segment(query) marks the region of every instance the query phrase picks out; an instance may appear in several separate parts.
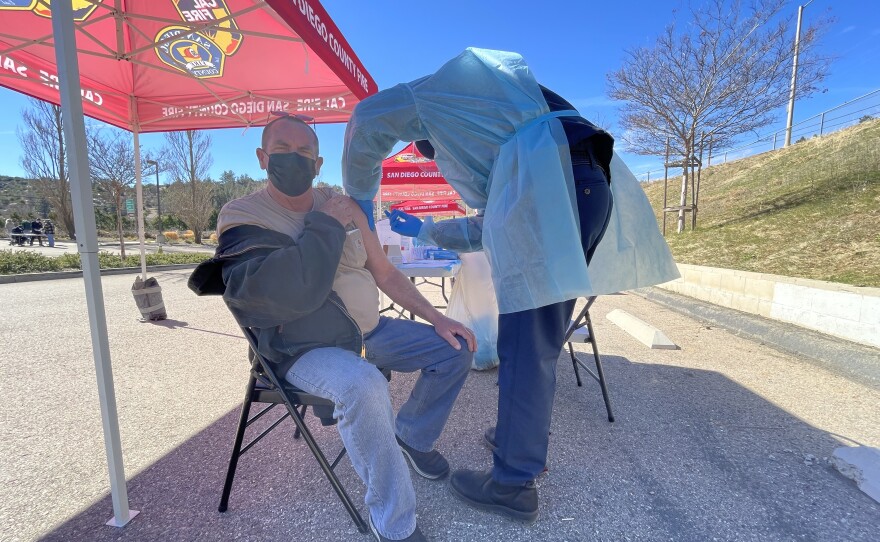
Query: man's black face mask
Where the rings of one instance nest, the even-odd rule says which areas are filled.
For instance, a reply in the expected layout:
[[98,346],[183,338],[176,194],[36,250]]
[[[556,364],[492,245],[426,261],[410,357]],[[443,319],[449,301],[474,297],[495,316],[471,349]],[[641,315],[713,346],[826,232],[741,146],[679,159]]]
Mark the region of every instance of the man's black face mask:
[[270,154],[267,169],[268,177],[274,186],[287,196],[294,197],[302,195],[311,187],[312,181],[316,175],[316,160],[304,156],[295,152],[289,153],[276,153]]

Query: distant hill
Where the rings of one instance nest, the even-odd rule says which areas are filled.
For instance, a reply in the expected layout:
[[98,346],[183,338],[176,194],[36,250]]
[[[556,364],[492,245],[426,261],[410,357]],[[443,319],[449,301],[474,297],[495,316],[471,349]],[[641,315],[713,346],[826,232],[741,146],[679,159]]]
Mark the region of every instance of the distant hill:
[[0,175],[0,218],[4,219],[9,218],[13,212],[17,212],[23,216],[30,210],[38,211],[41,206],[41,200],[31,188],[29,179]]
[[[50,208],[32,187],[30,179],[0,175],[0,225],[15,212],[24,217],[31,213],[44,217],[49,214],[43,211]],[[144,204],[147,209],[147,216],[154,212],[157,204],[155,184],[150,182],[153,177],[143,177],[143,188]],[[93,185],[93,192],[96,208],[108,213],[113,213],[112,198],[102,192],[98,186]],[[129,197],[135,198],[133,187]]]
[[[697,230],[691,232],[689,214],[686,233],[675,234],[677,214],[667,214],[667,239],[677,262],[840,282],[858,286],[880,287],[880,120],[874,119],[824,137],[806,140],[779,150],[704,169],[702,173]],[[663,181],[642,184],[660,221],[663,193]],[[669,205],[677,205],[681,182],[680,171],[670,170]]]

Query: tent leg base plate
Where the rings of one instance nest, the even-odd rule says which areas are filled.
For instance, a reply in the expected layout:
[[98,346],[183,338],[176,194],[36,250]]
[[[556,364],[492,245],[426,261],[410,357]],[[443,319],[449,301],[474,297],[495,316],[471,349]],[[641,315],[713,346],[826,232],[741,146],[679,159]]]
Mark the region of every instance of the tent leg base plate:
[[122,522],[118,522],[115,516],[104,524],[113,527],[124,527],[128,523],[136,516],[140,513],[136,510],[129,510],[129,515],[128,519]]

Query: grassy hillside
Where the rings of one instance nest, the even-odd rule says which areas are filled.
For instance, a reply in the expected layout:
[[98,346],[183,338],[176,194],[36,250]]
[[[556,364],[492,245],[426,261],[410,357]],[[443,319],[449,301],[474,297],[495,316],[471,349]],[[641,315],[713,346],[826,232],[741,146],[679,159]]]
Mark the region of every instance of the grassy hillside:
[[[22,216],[28,211],[34,209],[39,206],[39,200],[30,186],[30,181],[23,178],[0,175],[0,218],[8,218],[14,212],[19,212]],[[2,222],[0,222],[0,227],[2,227]]]
[[[685,234],[675,234],[677,214],[667,214],[667,240],[678,262],[833,281],[859,286],[880,287],[880,120],[872,120],[830,135],[801,142],[784,149],[704,169],[702,175],[697,229],[691,232],[689,215]],[[643,186],[660,221],[664,183],[660,181]],[[669,205],[678,205],[681,178],[679,170],[669,183]]]

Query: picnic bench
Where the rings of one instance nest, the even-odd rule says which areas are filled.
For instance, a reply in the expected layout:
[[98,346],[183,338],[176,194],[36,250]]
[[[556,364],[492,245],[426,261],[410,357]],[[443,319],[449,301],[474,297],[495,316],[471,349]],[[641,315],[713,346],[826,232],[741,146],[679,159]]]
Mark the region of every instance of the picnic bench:
[[10,245],[24,246],[26,242],[30,245],[32,244],[32,240],[36,240],[42,245],[43,240],[47,238],[46,234],[40,233],[14,233],[10,232]]

